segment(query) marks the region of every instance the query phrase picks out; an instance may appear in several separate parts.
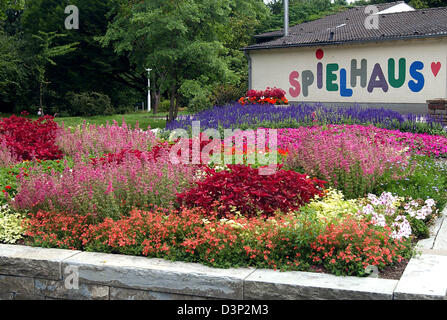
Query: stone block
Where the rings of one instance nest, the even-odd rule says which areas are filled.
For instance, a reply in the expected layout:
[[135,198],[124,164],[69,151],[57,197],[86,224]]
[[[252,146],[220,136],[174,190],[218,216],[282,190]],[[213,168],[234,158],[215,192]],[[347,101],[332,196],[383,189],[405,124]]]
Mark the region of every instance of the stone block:
[[10,294],[8,293],[27,295],[34,295],[34,278],[23,277],[9,276],[0,275],[0,294]]
[[230,299],[243,299],[243,280],[255,269],[220,269],[210,268],[199,264],[179,262],[173,262],[160,259],[151,259],[140,257],[83,252],[68,259],[63,262],[63,267],[71,265],[79,267],[79,279],[84,283],[99,284],[114,287],[128,288],[149,291],[168,293],[174,293],[191,296],[223,298]]
[[4,293],[0,292],[0,301],[5,300],[13,300],[14,298],[14,293]]
[[14,295],[14,300],[44,300],[44,297],[42,296],[37,295],[33,294],[22,294],[18,293]]
[[208,300],[209,298],[176,294],[172,293],[158,292],[138,290],[132,289],[120,288],[110,287],[110,300]]
[[377,299],[384,300],[391,300],[393,296],[393,291],[397,284],[398,280],[393,280],[373,278],[343,277],[327,274],[304,272],[282,272],[271,270],[256,270],[245,280],[244,287],[244,300],[373,300]]
[[447,250],[447,219],[444,219],[443,223],[442,224],[434,242],[433,249],[436,250]]
[[437,219],[436,220],[433,225],[430,226],[430,236],[429,238],[420,240],[417,245],[417,249],[428,250],[433,249],[435,244],[435,241],[440,231],[441,227],[444,223],[445,218],[443,215]]
[[411,259],[398,284],[394,293],[394,299],[401,300],[433,300],[446,299],[447,293],[447,256],[423,254],[422,255]]
[[94,285],[79,283],[79,288],[75,289],[67,288],[64,281],[58,281],[42,279],[35,279],[35,288],[36,292],[39,296],[57,299],[72,300],[109,300],[109,287],[105,286],[98,285]]
[[57,280],[62,279],[61,264],[62,261],[79,253],[81,251],[76,251],[56,249],[37,248],[17,245],[8,245],[0,244],[0,274],[30,277],[36,277]]

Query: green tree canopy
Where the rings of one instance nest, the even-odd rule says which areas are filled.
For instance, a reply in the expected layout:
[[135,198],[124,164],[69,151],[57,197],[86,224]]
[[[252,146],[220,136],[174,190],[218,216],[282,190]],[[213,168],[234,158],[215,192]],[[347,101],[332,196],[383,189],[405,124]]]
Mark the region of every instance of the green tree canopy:
[[[234,73],[229,69],[225,59],[226,50],[222,42],[221,32],[225,27],[231,12],[232,0],[191,0],[187,1],[159,0],[133,4],[125,3],[121,6],[121,12],[109,27],[105,36],[101,38],[102,44],[106,46],[112,44],[117,54],[128,54],[134,66],[142,71],[146,68],[153,69],[156,90],[159,94],[167,91],[171,100],[170,119],[174,118],[178,109],[179,93],[189,98],[190,102],[195,104],[206,103],[203,99],[208,85],[229,80],[236,81]],[[225,38],[231,42],[231,38]]]
[[21,56],[21,49],[22,45],[20,40],[17,37],[7,36],[4,32],[0,31],[0,103],[3,103],[4,111],[12,111],[13,103],[21,99],[28,89],[28,82],[30,69],[27,67],[26,63]]
[[[236,99],[246,90],[248,82],[248,63],[241,48],[253,43],[255,34],[283,28],[283,0],[274,1],[267,6],[263,0],[69,0],[0,0],[0,28],[3,32],[0,41],[1,86],[0,101],[14,104],[17,112],[22,107],[36,106],[44,93],[48,112],[76,113],[70,107],[70,99],[73,95],[96,92],[110,97],[114,106],[133,106],[135,102],[145,100],[147,88],[147,68],[153,69],[151,85],[156,107],[162,98],[170,98],[170,118],[175,117],[179,106],[187,106],[193,110],[210,107],[212,102]],[[290,24],[294,24],[315,19],[343,8],[344,1],[337,1],[338,5],[331,4],[330,0],[290,0]],[[50,48],[62,48],[73,43],[79,43],[78,49],[51,58],[54,64],[42,58],[42,34],[54,34],[63,35],[52,39]],[[79,29],[65,30],[65,21],[68,15],[64,12],[67,5],[76,5],[79,9]]]
[[[38,35],[40,31],[47,32],[55,32],[66,35],[55,40],[54,45],[62,45],[78,42],[80,49],[55,58],[56,65],[48,66],[47,77],[50,83],[48,89],[51,94],[46,100],[55,106],[54,112],[63,111],[59,109],[66,106],[65,94],[72,91],[77,92],[99,92],[104,93],[111,97],[114,105],[132,104],[136,101],[129,101],[129,97],[134,96],[133,92],[138,91],[143,95],[145,88],[145,77],[141,72],[135,73],[129,65],[129,61],[125,55],[117,55],[112,48],[103,47],[95,37],[105,35],[109,23],[117,13],[120,4],[119,0],[73,0],[69,1],[51,0],[29,0],[21,17],[21,25],[27,45],[27,54],[33,56],[39,48],[39,44],[33,35]],[[77,6],[79,10],[79,29],[65,30],[65,20],[68,15],[64,10],[68,4]]]

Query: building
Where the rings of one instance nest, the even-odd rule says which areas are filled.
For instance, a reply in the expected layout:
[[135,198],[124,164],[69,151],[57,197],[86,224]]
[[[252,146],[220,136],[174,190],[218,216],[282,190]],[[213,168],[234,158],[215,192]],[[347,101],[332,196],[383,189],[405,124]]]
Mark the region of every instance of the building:
[[281,31],[256,35],[257,43],[243,49],[249,59],[249,85],[251,89],[263,89],[276,86],[285,90],[290,101],[295,102],[319,102],[332,105],[348,105],[357,104],[376,107],[385,107],[405,112],[427,112],[427,100],[447,97],[447,8],[439,8],[416,10],[402,1],[384,4],[379,4],[374,8],[364,6],[354,7],[340,13],[324,17],[324,18],[290,27],[288,35]]

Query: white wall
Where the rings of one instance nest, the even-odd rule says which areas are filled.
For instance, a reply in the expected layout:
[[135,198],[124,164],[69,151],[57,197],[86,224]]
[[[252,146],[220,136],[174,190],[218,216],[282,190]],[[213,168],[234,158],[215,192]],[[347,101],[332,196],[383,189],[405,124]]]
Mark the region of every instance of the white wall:
[[[319,47],[294,48],[250,51],[249,53],[252,59],[252,88],[259,90],[275,86],[286,90],[288,100],[293,101],[346,102],[356,103],[424,103],[429,99],[447,97],[447,38],[389,41],[375,43],[352,45],[335,45]],[[388,85],[387,93],[381,88],[374,88],[370,94],[366,88],[360,87],[359,80],[357,77],[357,86],[353,88],[351,82],[351,59],[356,59],[359,68],[362,59],[367,59],[367,87],[374,67],[378,62]],[[395,59],[397,77],[399,68],[399,59],[406,58],[405,82],[401,88],[393,88],[388,81],[388,61],[391,57]],[[410,73],[410,66],[417,61],[422,62],[424,66],[420,73],[424,79],[424,85],[421,91],[417,92],[412,91],[409,86],[410,80],[417,83]],[[338,71],[334,72],[337,78],[334,82],[339,88],[336,92],[327,91],[326,76],[326,65],[336,63],[340,66]],[[342,97],[340,89],[340,71],[343,67],[347,72],[347,89],[353,89],[351,97]],[[308,89],[308,96],[303,96],[303,87],[302,76],[304,69],[312,72],[314,76],[314,82]],[[301,87],[301,91],[298,97],[292,97],[290,90],[296,89],[288,79],[293,70],[299,73],[298,81]],[[317,89],[317,62],[323,63],[323,89]],[[319,61],[316,56],[317,49],[323,49],[324,57]],[[440,63],[440,68],[435,78],[431,63],[439,63],[433,66],[436,73],[436,68]]]

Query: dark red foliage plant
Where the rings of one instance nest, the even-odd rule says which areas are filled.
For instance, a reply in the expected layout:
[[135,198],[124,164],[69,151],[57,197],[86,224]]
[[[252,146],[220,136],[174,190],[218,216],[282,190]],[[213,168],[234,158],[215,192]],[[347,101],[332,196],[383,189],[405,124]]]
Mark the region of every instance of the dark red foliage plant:
[[310,178],[294,171],[280,170],[271,176],[260,175],[258,169],[242,165],[228,165],[228,170],[217,172],[211,168],[205,167],[206,178],[197,182],[197,186],[183,193],[177,195],[177,200],[180,204],[190,208],[197,207],[203,208],[211,215],[216,215],[222,217],[228,217],[238,214],[249,217],[258,215],[266,217],[271,216],[278,210],[282,212],[288,212],[292,210],[296,210],[307,203],[317,195],[323,196],[325,181]]
[[36,159],[45,160],[53,160],[62,158],[62,152],[55,143],[57,133],[60,129],[52,116],[45,116],[33,121],[32,119],[21,117],[13,116],[12,117],[0,119],[0,140],[5,141],[8,149],[20,160],[32,160]]

